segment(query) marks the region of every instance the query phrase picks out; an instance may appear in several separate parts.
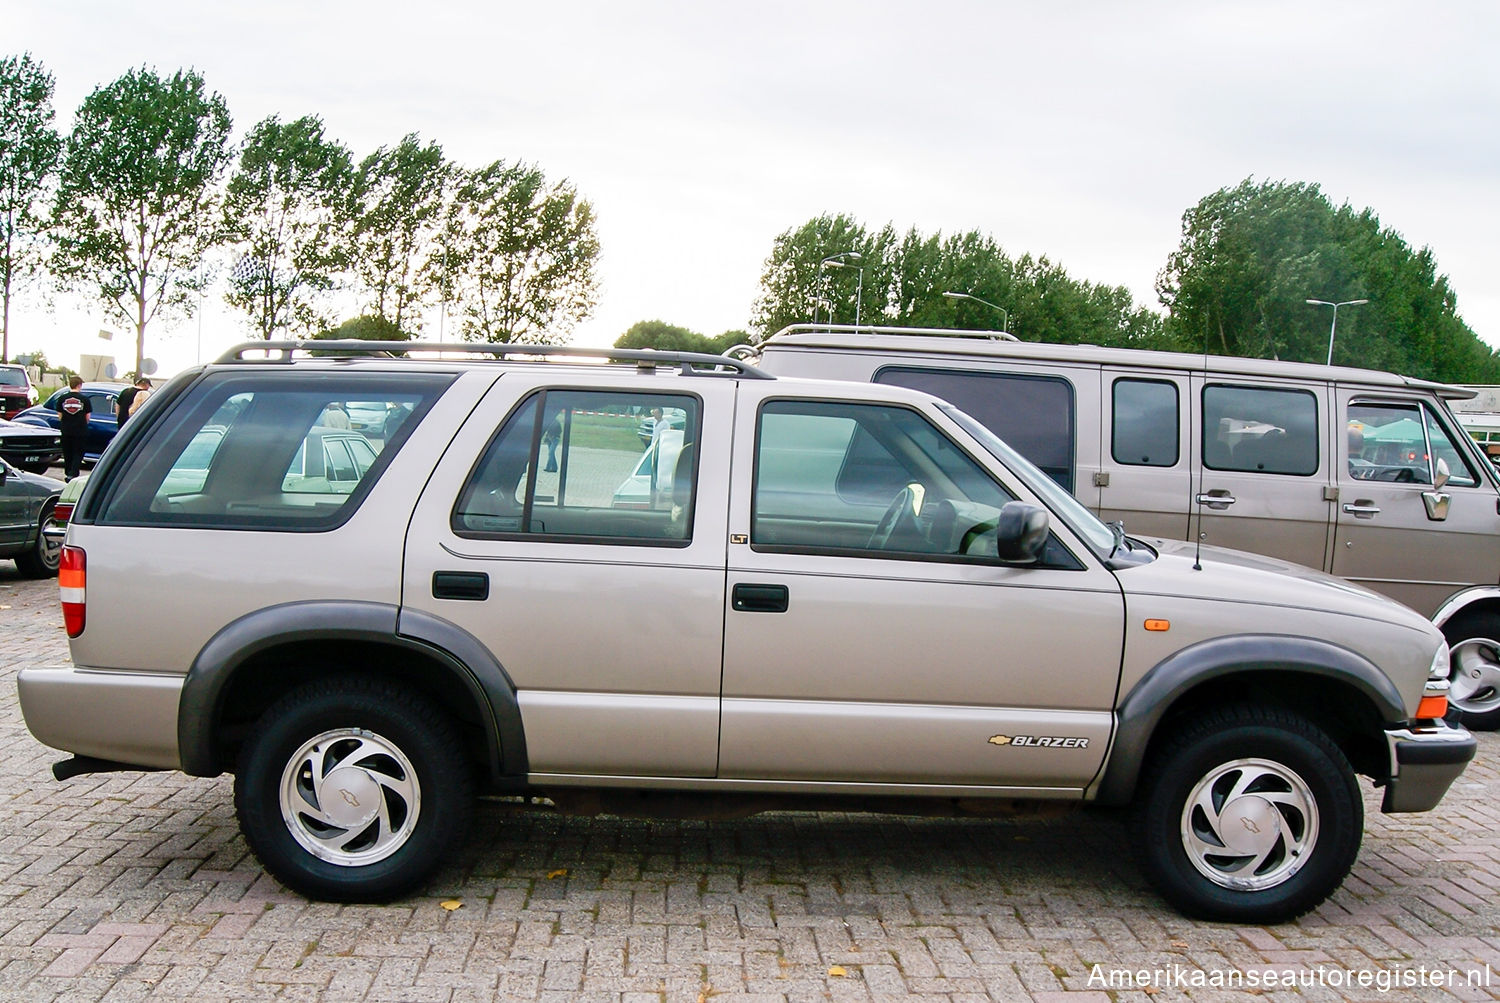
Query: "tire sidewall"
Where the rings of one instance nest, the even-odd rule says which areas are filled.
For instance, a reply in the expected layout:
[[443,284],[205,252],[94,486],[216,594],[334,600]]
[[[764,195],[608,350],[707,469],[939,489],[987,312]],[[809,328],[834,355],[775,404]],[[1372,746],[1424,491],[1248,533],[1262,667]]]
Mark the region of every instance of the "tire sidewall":
[[[1269,923],[1287,920],[1319,904],[1342,883],[1357,855],[1363,832],[1363,803],[1353,773],[1337,746],[1309,726],[1294,731],[1278,725],[1241,723],[1222,730],[1207,730],[1157,761],[1159,768],[1146,795],[1137,842],[1148,876],[1168,900],[1188,915],[1221,921]],[[1217,768],[1232,761],[1252,758],[1269,760],[1297,774],[1311,791],[1318,813],[1318,834],[1308,861],[1294,874],[1272,888],[1238,892],[1213,883],[1196,868],[1183,844],[1180,825],[1187,797],[1197,783]]]
[[[1500,642],[1500,614],[1483,610],[1473,610],[1455,617],[1444,624],[1442,631],[1451,649],[1456,649],[1466,641],[1477,639],[1488,639]],[[1500,729],[1500,707],[1490,711],[1478,712],[1466,711],[1450,703],[1449,719],[1457,721],[1472,730],[1490,731]]]
[[[242,831],[259,859],[284,884],[311,897],[339,901],[376,901],[392,899],[415,887],[442,863],[448,849],[465,828],[472,809],[472,792],[467,769],[451,730],[436,710],[413,694],[397,691],[383,696],[356,683],[315,686],[294,693],[267,712],[242,750],[235,781],[235,801]],[[281,810],[280,789],[285,769],[293,754],[312,737],[339,728],[372,732],[399,748],[412,764],[420,790],[420,804],[412,833],[389,857],[366,865],[347,866],[320,859],[302,847],[291,832]]]

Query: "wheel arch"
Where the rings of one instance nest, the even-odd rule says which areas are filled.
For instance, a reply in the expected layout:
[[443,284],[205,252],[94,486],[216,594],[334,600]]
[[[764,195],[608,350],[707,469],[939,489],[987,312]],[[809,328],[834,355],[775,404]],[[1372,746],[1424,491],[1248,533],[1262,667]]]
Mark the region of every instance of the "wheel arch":
[[1437,609],[1432,618],[1434,624],[1441,629],[1452,620],[1464,615],[1476,612],[1482,612],[1500,615],[1500,586],[1478,586],[1462,590],[1449,597]]
[[1096,787],[1096,800],[1103,804],[1126,804],[1133,799],[1143,766],[1174,721],[1208,707],[1254,702],[1298,712],[1325,729],[1359,772],[1382,779],[1390,772],[1389,754],[1382,737],[1385,724],[1407,718],[1401,694],[1385,674],[1360,654],[1319,639],[1276,635],[1244,635],[1201,642],[1181,650],[1150,669],[1121,701],[1110,757]]
[[242,739],[258,716],[289,690],[323,674],[373,674],[411,686],[426,694],[457,720],[469,754],[498,790],[519,785],[528,771],[525,744],[516,690],[503,666],[475,638],[448,622],[425,614],[403,613],[392,605],[351,601],[314,601],[283,604],[256,611],[226,625],[203,647],[186,676],[179,705],[178,739],[182,769],[191,775],[214,776],[230,769]]

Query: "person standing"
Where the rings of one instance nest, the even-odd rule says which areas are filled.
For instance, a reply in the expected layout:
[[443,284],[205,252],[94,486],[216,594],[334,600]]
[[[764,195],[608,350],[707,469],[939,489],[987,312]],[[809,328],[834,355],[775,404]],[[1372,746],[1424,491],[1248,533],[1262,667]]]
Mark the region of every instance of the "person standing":
[[144,392],[149,395],[150,389],[149,379],[145,376],[138,376],[133,385],[121,391],[116,400],[115,411],[117,425],[122,427],[126,420],[132,412],[137,395]]
[[75,374],[68,379],[69,391],[59,397],[55,406],[59,414],[59,427],[64,460],[65,477],[70,480],[78,476],[81,470],[88,429],[88,419],[92,409],[90,401],[80,390],[83,380]]

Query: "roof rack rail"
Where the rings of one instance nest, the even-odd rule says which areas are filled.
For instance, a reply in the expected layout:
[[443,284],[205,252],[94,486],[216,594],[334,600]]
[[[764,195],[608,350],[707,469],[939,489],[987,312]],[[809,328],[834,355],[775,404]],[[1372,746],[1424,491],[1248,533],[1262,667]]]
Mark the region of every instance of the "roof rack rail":
[[1000,341],[1020,341],[1015,336],[1003,331],[971,330],[961,329],[858,325],[804,324],[789,325],[772,334],[771,338],[786,334],[799,334],[820,333],[902,335],[958,337]]
[[[503,343],[404,342],[330,339],[326,340],[254,341],[241,343],[228,350],[216,360],[216,364],[249,363],[290,363],[294,352],[315,352],[321,355],[370,355],[394,358],[396,353],[419,352],[444,352],[493,357],[493,362],[507,356],[542,357],[550,356],[634,363],[640,370],[651,370],[661,366],[677,366],[682,375],[713,375],[716,371],[733,370],[735,374],[754,379],[775,379],[772,375],[742,360],[704,353],[635,349]],[[245,357],[249,352],[281,353],[279,358],[255,359]]]

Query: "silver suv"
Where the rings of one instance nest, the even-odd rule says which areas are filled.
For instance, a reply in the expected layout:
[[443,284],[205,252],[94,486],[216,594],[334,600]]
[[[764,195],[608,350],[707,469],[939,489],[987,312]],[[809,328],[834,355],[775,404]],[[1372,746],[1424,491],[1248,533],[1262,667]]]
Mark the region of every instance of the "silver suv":
[[[1283,919],[1311,908],[1336,889],[1355,860],[1364,825],[1357,773],[1383,787],[1385,812],[1431,810],[1475,752],[1471,735],[1444,723],[1448,647],[1428,620],[1379,595],[1281,561],[1118,534],[968,414],[925,393],[900,387],[773,378],[748,364],[703,355],[488,345],[462,347],[502,360],[384,356],[382,343],[256,343],[173,380],[129,423],[87,484],[69,527],[59,579],[73,665],[23,670],[18,686],[27,725],[42,742],[78,754],[56,773],[165,767],[204,777],[234,771],[237,816],[255,854],[284,883],[313,897],[381,900],[409,891],[438,866],[469,820],[475,791],[550,798],[560,810],[681,813],[836,804],[848,809],[996,810],[1017,800],[1132,806],[1143,869],[1168,900],[1189,913],[1250,923]],[[371,464],[307,469],[306,444],[349,402],[373,403],[387,416]],[[643,443],[640,415],[658,418]]]

